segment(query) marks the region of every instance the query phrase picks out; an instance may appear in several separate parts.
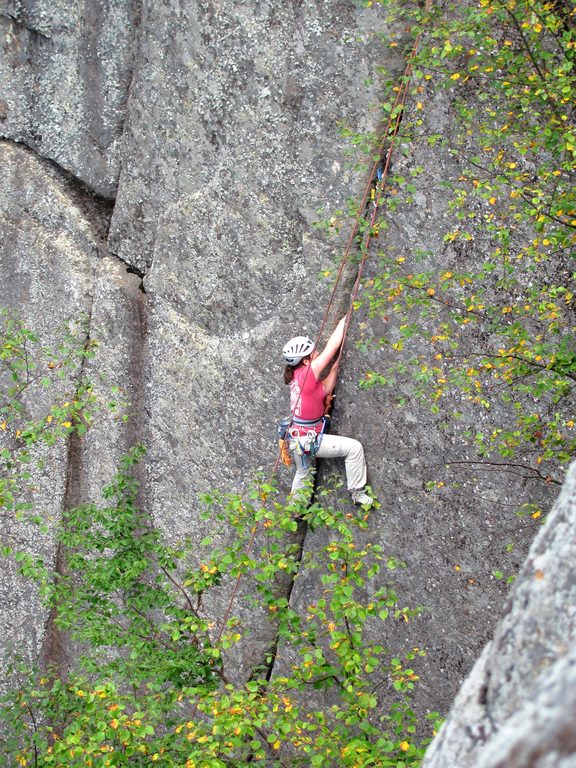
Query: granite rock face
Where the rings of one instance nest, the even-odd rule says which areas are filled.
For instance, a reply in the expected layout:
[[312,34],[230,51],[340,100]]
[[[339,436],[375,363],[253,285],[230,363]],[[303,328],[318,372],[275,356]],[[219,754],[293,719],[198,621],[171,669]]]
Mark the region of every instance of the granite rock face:
[[[150,514],[171,540],[187,535],[199,543],[208,531],[199,518],[198,492],[215,487],[237,490],[247,485],[257,470],[270,471],[275,459],[275,423],[287,409],[279,353],[287,336],[317,332],[327,292],[316,276],[322,268],[334,264],[338,244],[326,242],[311,226],[320,207],[335,205],[361,177],[345,163],[337,122],[341,114],[360,129],[376,128],[380,116],[367,105],[376,94],[377,68],[383,56],[367,13],[346,3],[263,4],[201,4],[179,8],[154,4],[144,7],[142,39],[126,125],[126,163],[111,224],[110,246],[125,261],[146,273],[144,280],[148,303],[147,436],[147,489]],[[237,667],[248,672],[275,630],[259,617],[251,626],[251,638]],[[356,85],[369,76],[375,84],[365,91]],[[156,87],[159,60],[163,62],[162,89]],[[221,604],[214,606],[215,615],[222,614]]]
[[120,150],[129,84],[131,79],[136,34],[138,28],[139,0],[89,0],[71,3],[64,0],[1,0],[0,5],[0,80],[1,84],[0,136],[26,145],[68,171],[93,191],[106,198],[115,197],[121,161]]
[[544,768],[548,766],[572,766],[576,764],[576,610],[576,562],[574,556],[574,544],[576,540],[576,464],[572,464],[562,491],[543,528],[535,540],[504,607],[493,637],[461,689],[446,722],[427,753],[423,768],[465,768],[469,767],[500,768],[513,765],[517,768]]
[[[95,223],[98,215],[88,215],[75,198],[75,193],[48,164],[23,148],[0,141],[0,160],[3,170],[0,186],[0,219],[3,235],[0,251],[0,305],[21,312],[27,324],[35,330],[44,345],[54,347],[59,340],[59,326],[71,317],[76,318],[91,311],[93,278],[97,265],[99,233]],[[46,468],[34,476],[36,512],[47,522],[48,530],[43,534],[36,525],[17,522],[4,511],[2,519],[2,542],[41,556],[50,564],[56,561],[54,526],[66,501],[70,480],[68,474],[69,450],[60,442],[48,454]],[[3,647],[17,648],[20,654],[30,660],[39,656],[44,638],[46,617],[41,608],[38,597],[30,582],[19,577],[12,562],[7,560],[0,583],[0,617],[4,628]],[[74,391],[75,374],[71,374],[56,391],[47,392],[33,386],[27,407],[30,418],[42,418],[48,411],[53,396]],[[3,368],[0,379],[3,405],[5,390],[10,383]]]
[[[307,0],[285,3],[142,1],[67,4],[5,1],[0,14],[5,54],[0,64],[0,132],[10,140],[2,145],[8,171],[0,184],[0,213],[8,228],[0,265],[3,303],[23,308],[28,321],[49,331],[60,319],[85,310],[91,317],[90,335],[101,344],[97,358],[87,368],[104,403],[118,386],[133,415],[126,429],[111,413],[95,424],[73,455],[56,456],[49,510],[55,519],[64,503],[66,482],[74,484],[71,499],[95,499],[112,472],[118,455],[137,439],[149,449],[142,471],[144,510],[172,542],[188,537],[199,543],[209,531],[199,514],[198,493],[212,489],[243,489],[256,471],[269,472],[274,463],[276,422],[289,410],[279,351],[287,338],[304,332],[315,338],[330,295],[330,284],[318,274],[337,265],[349,232],[330,239],[313,221],[362,197],[372,158],[349,154],[339,123],[363,133],[380,127],[381,66],[396,74],[404,70],[400,49],[382,46],[383,13],[346,0]],[[402,386],[409,407],[398,409],[390,391],[357,389],[365,368],[385,365],[382,348],[360,354],[353,341],[399,332],[383,320],[375,323],[359,309],[343,361],[334,416],[334,431],[360,437],[365,445],[371,482],[383,506],[373,514],[368,538],[408,565],[396,578],[403,603],[427,608],[411,625],[385,625],[385,645],[427,648],[418,707],[445,710],[490,634],[507,591],[491,571],[519,566],[533,531],[511,514],[523,500],[549,502],[553,488],[537,490],[528,477],[480,475],[472,465],[460,483],[438,496],[425,485],[439,467],[458,458],[467,461],[452,424],[415,406],[409,383]],[[442,150],[423,145],[407,160],[397,155],[395,168],[409,172],[408,162],[427,169],[414,205],[400,217],[392,217],[382,243],[400,255],[420,247],[447,266],[482,259],[482,253],[459,253],[442,241],[444,201],[434,179],[459,172],[456,161]],[[275,631],[255,612],[247,612],[251,634],[237,668],[246,676]],[[426,113],[431,130],[450,133],[450,96],[439,96]],[[355,267],[350,263],[327,320],[330,326],[347,305]],[[319,588],[315,574],[302,573],[291,595],[296,606]],[[23,608],[35,620],[28,655],[39,653],[46,618],[39,610]],[[517,545],[513,555],[503,551],[512,526]],[[316,547],[324,533],[307,534],[303,547]],[[326,462],[324,475],[343,471],[339,462]],[[280,489],[289,490],[290,472],[281,470]],[[18,609],[14,602],[8,625],[16,624]],[[463,420],[474,417],[462,403]],[[9,593],[12,575],[1,586]],[[210,610],[221,615],[218,599]]]
[[[384,63],[374,16],[350,3],[307,0],[303,3],[144,3],[137,65],[131,90],[124,140],[122,176],[110,231],[110,247],[126,262],[145,269],[158,254],[157,233],[174,222],[174,217],[202,214],[200,231],[188,225],[189,244],[177,243],[174,252],[185,270],[190,250],[198,246],[212,258],[239,259],[247,279],[259,275],[249,286],[252,295],[262,278],[282,264],[281,275],[290,275],[285,261],[303,262],[302,239],[319,209],[350,190],[350,173],[344,169],[342,141],[338,139],[337,124],[341,119],[360,131],[374,128],[380,116],[369,105],[376,93],[377,66]],[[226,287],[240,300],[247,282]],[[227,233],[223,228],[229,215],[240,225],[238,232],[231,219]],[[306,267],[299,270],[301,280],[310,277]],[[370,77],[372,86],[357,87]],[[261,301],[263,292],[256,290],[255,301]],[[272,294],[276,285],[265,283]]]

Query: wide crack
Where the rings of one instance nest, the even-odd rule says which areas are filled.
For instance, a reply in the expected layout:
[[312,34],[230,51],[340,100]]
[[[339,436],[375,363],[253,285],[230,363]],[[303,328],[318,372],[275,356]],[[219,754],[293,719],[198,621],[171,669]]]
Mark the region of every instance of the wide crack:
[[[107,317],[109,301],[115,309],[120,305],[120,312],[127,329],[122,329],[125,345],[129,350],[122,368],[118,373],[124,375],[129,391],[124,392],[123,398],[130,403],[127,423],[121,427],[121,440],[124,451],[135,444],[143,442],[146,428],[144,407],[147,342],[147,322],[146,299],[143,283],[145,273],[109,252],[106,239],[114,202],[100,197],[83,182],[51,161],[42,158],[43,162],[55,169],[64,180],[70,197],[92,227],[97,245],[98,256],[92,276],[91,297],[84,348],[90,346],[93,340],[95,322]],[[65,469],[65,490],[62,509],[63,515],[83,503],[98,500],[90,498],[90,459],[94,460],[94,448],[99,436],[93,437],[93,430],[102,429],[96,422],[84,437],[72,433],[68,441]],[[79,651],[68,634],[57,627],[58,606],[53,606],[46,620],[44,639],[40,653],[40,659],[44,666],[51,668],[64,680]],[[54,563],[55,573],[63,577],[67,570],[67,549],[57,542]],[[83,357],[77,381],[87,378],[99,378],[93,364]],[[143,467],[139,466],[134,469],[141,482],[138,503],[144,505]],[[115,261],[121,265],[120,280],[112,265]],[[104,340],[104,344],[115,344],[115,339],[110,336]],[[99,284],[104,274],[104,291],[99,290]],[[106,289],[106,276],[113,278]]]

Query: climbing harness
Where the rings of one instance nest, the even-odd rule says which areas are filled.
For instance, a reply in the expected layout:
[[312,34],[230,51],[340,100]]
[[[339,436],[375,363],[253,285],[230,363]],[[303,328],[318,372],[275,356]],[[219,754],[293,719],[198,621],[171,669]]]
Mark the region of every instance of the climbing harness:
[[286,417],[279,422],[277,430],[279,446],[282,462],[288,466],[292,463],[290,452],[296,452],[300,457],[304,467],[308,466],[307,457],[314,457],[320,447],[329,419],[329,415],[323,415],[320,419],[306,420],[295,417]]
[[300,456],[302,465],[305,469],[309,464],[309,458],[313,460],[320,447],[327,424],[329,418],[323,415],[320,419],[308,421],[293,417],[293,423],[288,431],[289,441],[289,450]]

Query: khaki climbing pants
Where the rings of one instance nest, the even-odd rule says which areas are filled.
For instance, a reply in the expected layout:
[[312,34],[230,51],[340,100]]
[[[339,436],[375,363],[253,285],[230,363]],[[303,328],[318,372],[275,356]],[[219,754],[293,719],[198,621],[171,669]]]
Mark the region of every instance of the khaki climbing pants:
[[[367,480],[367,472],[363,446],[357,439],[328,434],[323,434],[320,446],[315,455],[316,458],[344,458],[348,491],[363,490]],[[292,493],[302,489],[313,482],[316,469],[314,457],[307,455],[303,456],[296,451],[292,451],[296,466],[296,471],[292,484]]]

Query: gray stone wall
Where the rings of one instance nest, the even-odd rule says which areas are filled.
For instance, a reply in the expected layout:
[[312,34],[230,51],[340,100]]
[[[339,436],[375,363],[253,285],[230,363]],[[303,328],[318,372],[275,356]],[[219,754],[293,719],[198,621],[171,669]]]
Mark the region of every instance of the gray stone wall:
[[[319,210],[345,209],[348,198],[361,199],[368,178],[338,132],[341,122],[360,132],[379,128],[383,64],[394,74],[404,70],[400,51],[382,46],[383,14],[349,0],[239,3],[232,1],[55,2],[5,0],[0,6],[0,131],[5,172],[0,183],[0,214],[5,230],[0,266],[1,302],[21,308],[27,320],[49,338],[59,319],[84,311],[91,316],[90,334],[100,342],[100,352],[89,368],[104,402],[117,385],[133,413],[127,429],[111,416],[100,420],[77,447],[73,463],[65,450],[42,481],[51,484],[39,501],[41,512],[57,520],[68,484],[77,498],[95,498],[127,444],[142,439],[149,449],[142,473],[145,511],[172,542],[187,536],[198,542],[208,533],[198,513],[197,494],[213,488],[242,489],[257,470],[269,471],[275,460],[275,423],[288,409],[279,351],[287,338],[303,332],[315,337],[330,290],[318,273],[337,264],[349,231],[331,240],[313,226]],[[383,506],[372,515],[368,537],[408,565],[396,575],[403,603],[427,608],[415,622],[384,625],[384,644],[407,649],[415,645],[427,650],[417,707],[445,711],[490,634],[507,589],[491,575],[495,568],[518,566],[534,529],[512,516],[522,500],[549,500],[555,491],[521,476],[480,474],[474,467],[442,495],[430,494],[425,485],[438,466],[463,457],[455,425],[420,409],[407,382],[402,388],[409,406],[398,410],[389,391],[357,389],[365,368],[387,364],[382,348],[363,355],[353,346],[362,321],[373,338],[395,330],[357,313],[342,366],[333,430],[363,439],[372,484]],[[391,217],[384,245],[401,253],[425,246],[439,264],[483,257],[481,252],[458,254],[442,242],[443,200],[435,180],[458,167],[444,150],[421,147],[406,161],[398,153],[395,164],[425,165],[427,172],[414,206],[400,217]],[[12,573],[4,573],[7,639],[25,645],[29,657],[40,655],[48,619]],[[274,630],[254,612],[241,672],[248,672]],[[426,117],[435,131],[450,132],[449,94],[437,98]],[[302,573],[292,597],[295,605],[319,588],[313,574]],[[28,543],[56,560],[53,537]],[[340,310],[348,304],[351,269],[335,303]],[[304,547],[315,547],[324,534],[318,530],[305,536]],[[289,488],[290,472],[282,470],[278,480],[284,492]],[[503,547],[511,537],[517,544],[512,556]],[[324,477],[342,465],[327,462]]]
[[101,0],[38,2],[23,0],[1,0],[0,5],[0,38],[3,42],[0,60],[1,104],[0,111],[0,135],[28,146],[69,172],[105,198],[114,198],[121,164],[120,150],[139,19],[139,0]]
[[539,768],[576,765],[576,604],[576,567],[573,550],[576,539],[576,464],[572,464],[562,491],[543,528],[535,540],[504,607],[493,636],[458,694],[447,720],[427,753],[423,768],[465,768],[469,767],[496,768]]

